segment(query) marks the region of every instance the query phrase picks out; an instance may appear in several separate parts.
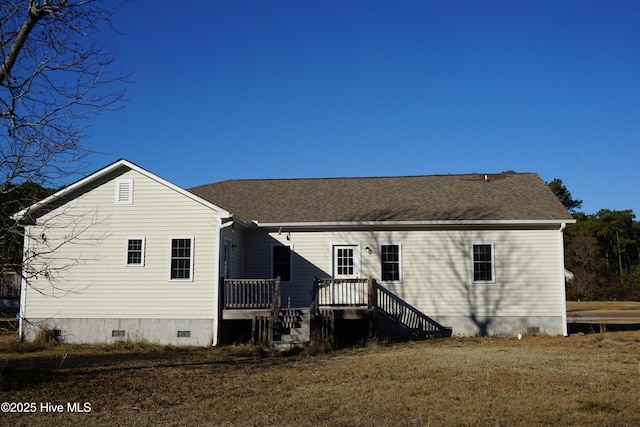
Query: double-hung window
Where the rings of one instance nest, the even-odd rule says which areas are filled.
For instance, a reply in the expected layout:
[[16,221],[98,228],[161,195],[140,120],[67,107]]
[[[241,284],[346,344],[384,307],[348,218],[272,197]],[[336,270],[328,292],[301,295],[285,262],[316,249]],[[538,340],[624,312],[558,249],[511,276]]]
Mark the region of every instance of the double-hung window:
[[381,245],[380,249],[381,271],[381,278],[382,282],[401,282],[401,248],[399,244],[388,244],[386,245]]
[[126,259],[126,266],[144,266],[144,262],[145,240],[144,238],[127,238]]
[[187,237],[183,238],[171,238],[170,259],[170,280],[181,281],[191,281],[193,278],[193,257],[194,241],[193,237]]
[[473,279],[473,283],[491,283],[495,281],[495,273],[494,250],[493,244],[489,243],[472,244]]
[[292,254],[290,246],[282,245],[274,245],[272,248],[272,277],[275,278],[280,277],[281,281],[286,282],[291,282],[291,256]]

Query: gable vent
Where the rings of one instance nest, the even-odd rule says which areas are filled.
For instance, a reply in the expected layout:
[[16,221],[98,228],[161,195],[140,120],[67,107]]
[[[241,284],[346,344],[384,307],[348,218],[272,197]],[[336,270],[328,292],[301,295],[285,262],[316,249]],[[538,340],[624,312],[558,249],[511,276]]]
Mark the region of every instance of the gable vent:
[[133,179],[121,179],[116,181],[116,185],[115,204],[133,204]]

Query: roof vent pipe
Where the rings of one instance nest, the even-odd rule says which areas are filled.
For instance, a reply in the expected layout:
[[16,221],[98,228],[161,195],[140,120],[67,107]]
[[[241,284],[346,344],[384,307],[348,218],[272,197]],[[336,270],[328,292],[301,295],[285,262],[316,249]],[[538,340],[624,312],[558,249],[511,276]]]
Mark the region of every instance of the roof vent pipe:
[[490,182],[488,175],[485,174],[484,177],[484,182],[486,183]]

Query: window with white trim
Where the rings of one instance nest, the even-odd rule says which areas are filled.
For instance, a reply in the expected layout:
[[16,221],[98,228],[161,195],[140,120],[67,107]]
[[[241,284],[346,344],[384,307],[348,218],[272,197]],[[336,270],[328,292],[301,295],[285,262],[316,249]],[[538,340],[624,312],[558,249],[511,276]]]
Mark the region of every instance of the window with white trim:
[[473,283],[491,283],[495,281],[494,248],[492,243],[478,243],[472,245],[473,278]]
[[281,281],[286,282],[291,282],[292,254],[291,247],[286,245],[272,245],[272,277],[275,278],[280,277]]
[[115,204],[133,204],[133,179],[116,179]]
[[171,241],[170,266],[170,280],[181,281],[191,281],[193,277],[193,253],[194,241],[193,237],[187,237],[185,238],[172,238]]
[[145,238],[127,238],[126,257],[126,266],[144,266],[145,250]]
[[381,282],[401,282],[401,246],[398,244],[386,244],[380,246],[381,276]]

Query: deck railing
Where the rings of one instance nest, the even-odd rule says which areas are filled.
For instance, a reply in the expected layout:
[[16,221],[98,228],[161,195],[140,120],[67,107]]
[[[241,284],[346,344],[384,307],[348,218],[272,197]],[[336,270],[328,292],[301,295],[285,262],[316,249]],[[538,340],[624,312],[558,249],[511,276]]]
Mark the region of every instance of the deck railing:
[[224,309],[251,309],[256,310],[260,309],[271,310],[280,306],[280,279],[224,279]]
[[374,280],[371,277],[362,279],[358,278],[354,279],[339,279],[335,278],[315,279],[313,291],[311,308],[315,311],[318,307],[327,306],[360,307],[365,306],[372,308],[375,304],[375,293],[373,289]]
[[423,338],[431,336],[451,336],[452,331],[451,328],[445,327],[416,309],[382,286],[376,285],[376,294],[377,310],[382,313],[395,322],[401,325],[415,338]]

